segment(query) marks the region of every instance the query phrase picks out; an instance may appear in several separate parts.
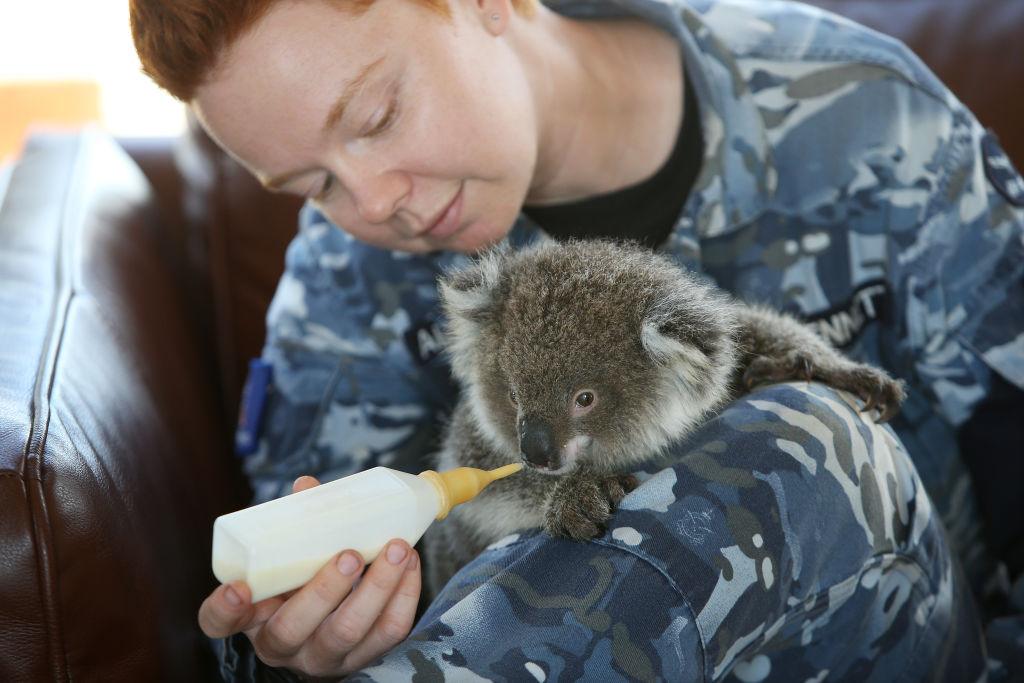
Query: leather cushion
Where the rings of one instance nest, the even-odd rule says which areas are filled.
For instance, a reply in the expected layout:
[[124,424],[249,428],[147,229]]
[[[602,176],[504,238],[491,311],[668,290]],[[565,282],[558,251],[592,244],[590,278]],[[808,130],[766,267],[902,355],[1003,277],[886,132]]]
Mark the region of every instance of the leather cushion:
[[200,358],[199,343],[182,305],[179,289],[164,261],[151,191],[141,173],[113,140],[98,132],[32,138],[11,178],[0,216],[0,317],[4,322],[0,359],[0,633],[0,680],[84,679],[89,680],[197,680],[212,663],[194,618],[200,601],[215,584],[208,564],[212,522],[216,514],[243,506],[246,497],[230,455],[228,434],[217,418],[215,383]]

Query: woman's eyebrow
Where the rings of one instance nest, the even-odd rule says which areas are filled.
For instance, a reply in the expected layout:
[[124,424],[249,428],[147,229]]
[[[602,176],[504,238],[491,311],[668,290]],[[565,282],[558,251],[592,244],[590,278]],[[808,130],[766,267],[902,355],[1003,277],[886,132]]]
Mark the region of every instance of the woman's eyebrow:
[[359,74],[348,83],[328,114],[321,130],[325,132],[329,130],[341,120],[347,107],[375,68],[385,59],[382,56],[362,69]]
[[[339,122],[345,114],[345,110],[360,90],[374,70],[386,58],[382,56],[364,67],[353,79],[346,84],[342,92],[331,108],[322,127],[322,132],[327,132]],[[293,179],[314,169],[303,169],[286,173],[268,180],[261,179],[261,184],[270,191],[277,191]]]

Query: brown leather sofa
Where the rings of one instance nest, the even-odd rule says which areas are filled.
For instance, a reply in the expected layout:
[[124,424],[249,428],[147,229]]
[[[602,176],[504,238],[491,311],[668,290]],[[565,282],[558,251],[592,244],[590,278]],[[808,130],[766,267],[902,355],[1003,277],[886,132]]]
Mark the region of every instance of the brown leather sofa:
[[[259,353],[264,312],[282,267],[284,249],[294,230],[297,201],[263,193],[247,175],[198,132],[176,140],[113,140],[97,130],[78,134],[36,136],[27,144],[5,186],[0,174],[0,681],[196,681],[216,678],[216,669],[194,620],[198,605],[215,583],[208,566],[213,517],[246,504],[249,492],[230,448],[235,411],[248,358]],[[1024,3],[1007,0],[821,0],[817,3],[906,40],[999,137],[1019,168],[1024,160]]]

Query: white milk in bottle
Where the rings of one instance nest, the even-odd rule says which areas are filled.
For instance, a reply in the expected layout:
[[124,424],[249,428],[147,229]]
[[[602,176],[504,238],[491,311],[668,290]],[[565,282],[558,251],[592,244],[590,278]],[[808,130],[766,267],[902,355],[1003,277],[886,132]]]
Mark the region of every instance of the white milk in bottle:
[[213,572],[221,584],[243,579],[248,585],[254,602],[300,587],[313,577],[325,563],[342,550],[351,549],[359,552],[369,565],[390,539],[400,538],[413,546],[435,519],[443,519],[453,507],[474,497],[490,482],[519,471],[523,465],[514,464],[489,471],[463,467],[440,473],[431,470],[415,475],[383,467],[377,467],[271,501],[219,517],[215,520],[213,539]]

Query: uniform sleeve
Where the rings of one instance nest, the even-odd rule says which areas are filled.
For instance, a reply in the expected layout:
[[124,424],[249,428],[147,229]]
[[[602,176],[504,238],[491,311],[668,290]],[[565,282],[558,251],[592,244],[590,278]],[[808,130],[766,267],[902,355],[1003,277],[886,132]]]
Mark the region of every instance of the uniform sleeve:
[[[455,256],[418,256],[383,250],[360,243],[332,224],[309,203],[300,212],[298,233],[287,249],[285,269],[267,314],[267,336],[261,359],[272,367],[256,452],[245,459],[244,468],[254,491],[254,504],[289,494],[294,478],[308,473],[326,482],[378,465],[414,472],[427,468],[424,459],[435,445],[440,416],[448,413],[457,395],[441,348],[437,315],[436,276]],[[246,636],[210,640],[224,681],[299,681],[291,671],[266,666],[257,658]]]
[[262,357],[273,369],[258,450],[243,465],[255,492],[255,503],[290,493],[293,479],[309,473],[326,482],[377,465],[417,472],[435,442],[439,416],[450,410],[456,394],[441,350],[437,312],[436,276],[444,264],[442,257],[411,255],[379,249],[359,242],[328,222],[314,207],[307,205],[300,214],[300,230],[287,250],[285,270],[267,315],[267,337]]
[[932,161],[944,170],[938,176],[921,225],[911,239],[901,240],[898,257],[902,274],[908,326],[907,343],[914,347],[917,374],[933,395],[944,417],[955,426],[963,425],[991,389],[993,373],[1019,389],[1024,389],[1024,183],[991,131],[986,131],[969,112],[961,107],[953,112],[950,131]]
[[792,384],[767,387],[733,403],[674,450],[675,464],[643,476],[643,484],[622,500],[604,535],[584,544],[533,532],[497,542],[452,578],[405,641],[351,680],[598,680],[602,681],[811,680],[977,680],[985,670],[980,628],[961,575],[945,541],[943,529],[907,455],[889,428],[864,419],[842,395],[820,385]]
[[956,101],[952,103],[951,127],[932,162],[940,168],[923,223],[910,240],[901,244],[898,256],[907,329],[903,342],[911,347],[916,377],[947,423],[954,429],[961,459],[970,476],[981,517],[986,547],[994,558],[1007,563],[1013,575],[1024,569],[1024,505],[1020,484],[1024,479],[1024,422],[1014,417],[1024,415],[1024,182],[994,135]]

